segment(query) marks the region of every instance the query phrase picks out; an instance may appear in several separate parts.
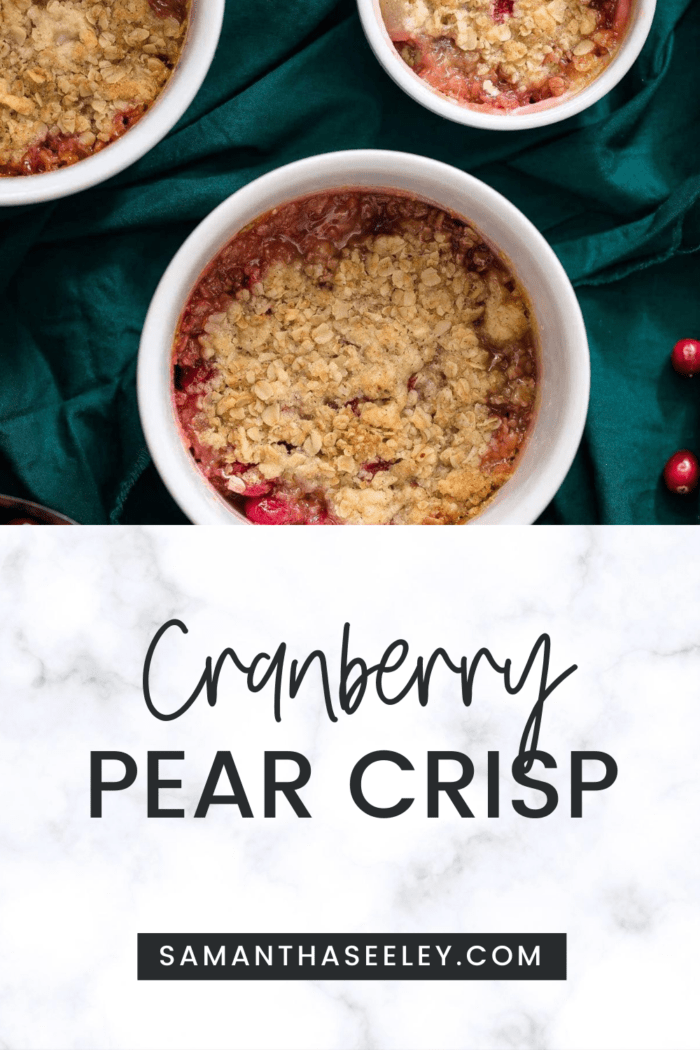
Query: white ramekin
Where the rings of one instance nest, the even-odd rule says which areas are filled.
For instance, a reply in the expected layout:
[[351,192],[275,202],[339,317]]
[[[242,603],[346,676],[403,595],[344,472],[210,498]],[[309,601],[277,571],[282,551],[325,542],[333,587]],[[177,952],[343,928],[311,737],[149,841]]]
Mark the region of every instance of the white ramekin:
[[441,162],[414,155],[387,151],[359,150],[325,154],[298,161],[264,175],[228,198],[195,229],[171,262],[156,291],[147,316],[140,344],[137,383],[142,425],[154,462],[171,494],[189,518],[196,524],[250,524],[203,478],[182,439],[171,393],[172,344],[181,312],[204,267],[244,225],[283,202],[318,191],[356,187],[399,189],[426,199],[469,219],[491,244],[507,256],[528,293],[534,309],[541,350],[540,402],[535,423],[515,472],[475,524],[531,524],[552,499],[568,471],[579,444],[587,412],[590,378],[588,344],[582,316],[574,291],[556,255],[538,231],[520,211],[497,192],[475,178]]
[[139,159],[158,143],[180,119],[196,95],[209,69],[219,40],[226,0],[192,0],[189,26],[180,60],[160,95],[144,116],[121,137],[96,154],[68,167],[42,174],[14,177],[0,177],[0,207],[36,203],[64,197],[85,190],[117,174]]
[[421,105],[452,121],[479,128],[502,131],[522,130],[556,123],[581,112],[597,102],[616,86],[636,60],[648,36],[655,12],[656,0],[634,0],[629,23],[615,57],[600,75],[581,91],[511,112],[483,111],[480,107],[464,105],[450,99],[427,84],[402,60],[390,38],[383,20],[378,0],[358,0],[359,13],[367,39],[378,60],[397,85]]

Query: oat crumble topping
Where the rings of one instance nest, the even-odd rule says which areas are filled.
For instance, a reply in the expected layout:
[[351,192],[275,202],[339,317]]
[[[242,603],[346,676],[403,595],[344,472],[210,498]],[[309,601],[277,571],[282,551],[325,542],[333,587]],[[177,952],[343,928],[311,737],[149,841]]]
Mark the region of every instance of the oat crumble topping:
[[[423,219],[400,224],[396,233],[370,235],[337,251],[331,268],[323,261],[277,261],[248,288],[241,288],[225,308],[209,315],[197,340],[205,366],[178,403],[190,407],[185,426],[199,462],[216,468],[219,483],[234,498],[271,483],[289,492],[322,492],[333,520],[342,523],[462,523],[478,513],[511,473],[533,409],[535,390],[534,340],[527,301],[508,269],[488,250],[477,232],[461,223],[459,248],[470,270],[456,258],[454,232],[441,229],[444,212],[422,206]],[[193,341],[184,339],[191,358]]]
[[[489,103],[507,108],[561,95],[575,83],[579,86],[599,73],[618,44],[620,31],[629,11],[629,0],[381,0],[388,30],[403,58],[426,80],[443,92],[469,102]],[[525,94],[532,88],[546,88],[529,99]],[[460,83],[466,77],[471,84]]]
[[103,147],[138,119],[160,93],[178,59],[186,31],[187,5],[183,0],[120,0],[98,3],[85,0],[0,0],[0,175],[31,174],[72,163]]

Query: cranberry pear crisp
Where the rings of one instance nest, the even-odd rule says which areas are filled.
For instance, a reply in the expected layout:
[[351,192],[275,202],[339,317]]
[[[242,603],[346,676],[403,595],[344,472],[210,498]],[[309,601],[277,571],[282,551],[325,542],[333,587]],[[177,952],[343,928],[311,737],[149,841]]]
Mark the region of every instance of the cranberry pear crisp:
[[462,524],[480,512],[512,473],[533,416],[537,383],[536,337],[528,299],[509,267],[468,222],[428,203],[395,192],[343,191],[307,197],[281,206],[243,229],[220,253],[200,279],[181,317],[173,354],[174,399],[185,441],[209,482],[253,522],[261,524]]
[[511,110],[552,99],[580,89],[601,73],[615,53],[629,18],[632,0],[380,0],[388,33],[404,61],[427,83],[446,96],[462,103],[498,110]]
[[32,175],[71,165],[98,151],[128,130],[147,110],[164,87],[180,55],[187,28],[189,0],[108,0],[102,3],[83,0],[0,0],[0,176]]

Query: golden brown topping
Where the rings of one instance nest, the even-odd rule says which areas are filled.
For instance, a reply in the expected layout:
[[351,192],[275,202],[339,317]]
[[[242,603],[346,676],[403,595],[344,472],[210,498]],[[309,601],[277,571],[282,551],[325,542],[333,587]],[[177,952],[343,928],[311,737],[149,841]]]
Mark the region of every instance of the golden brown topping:
[[173,17],[158,17],[147,0],[117,0],[107,3],[94,3],[89,0],[50,0],[46,3],[32,3],[28,0],[0,0],[0,166],[18,165],[29,149],[40,144],[50,136],[76,136],[78,146],[90,148],[110,141],[121,129],[118,123],[122,114],[143,110],[156,99],[179,56],[187,25]]
[[[616,40],[605,15],[588,0],[471,0],[381,0],[390,35],[397,41],[425,39],[454,41],[457,51],[443,58],[480,82],[484,97],[494,102],[506,90],[518,91],[550,80],[548,96],[561,95],[568,85],[561,75],[565,71],[568,76],[588,79],[602,68]],[[401,53],[413,65],[409,46]]]
[[[203,360],[214,370],[204,384],[195,423],[198,443],[225,463],[255,466],[257,477],[291,489],[323,492],[333,517],[347,523],[458,523],[473,517],[509,476],[523,433],[503,458],[481,467],[504,418],[495,405],[519,406],[529,419],[535,392],[534,368],[499,368],[499,362],[516,362],[519,345],[533,366],[533,340],[526,299],[505,267],[484,248],[479,235],[466,226],[461,245],[484,253],[482,272],[467,270],[456,260],[450,237],[436,229],[408,227],[399,234],[370,236],[354,246],[342,248],[332,269],[301,259],[274,262],[251,291],[242,288],[225,310],[209,317],[199,342]],[[244,484],[236,473],[228,484],[232,494],[244,492]]]

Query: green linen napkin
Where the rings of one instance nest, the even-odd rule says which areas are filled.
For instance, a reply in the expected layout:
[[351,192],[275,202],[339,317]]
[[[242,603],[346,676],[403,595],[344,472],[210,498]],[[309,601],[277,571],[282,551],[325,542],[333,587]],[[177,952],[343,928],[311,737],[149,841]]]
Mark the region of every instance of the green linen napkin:
[[584,440],[572,470],[542,521],[562,523],[669,523],[698,521],[698,500],[671,496],[659,481],[666,457],[681,446],[700,450],[700,380],[683,379],[671,371],[667,358],[676,339],[700,335],[698,291],[700,234],[700,4],[685,0],[660,0],[650,39],[632,71],[610,95],[584,114],[548,128],[504,134],[461,127],[426,111],[397,88],[377,63],[365,41],[352,0],[229,0],[217,58],[197,98],[175,130],[139,163],[98,188],[59,202],[0,211],[0,309],[2,313],[0,411],[0,491],[29,496],[84,523],[185,522],[159,480],[146,452],[135,401],[135,361],[140,331],[151,295],[169,260],[194,226],[228,195],[262,173],[294,159],[332,150],[369,147],[424,153],[471,172],[507,196],[539,227],[558,253],[580,296],[591,343],[593,377],[591,407]]

